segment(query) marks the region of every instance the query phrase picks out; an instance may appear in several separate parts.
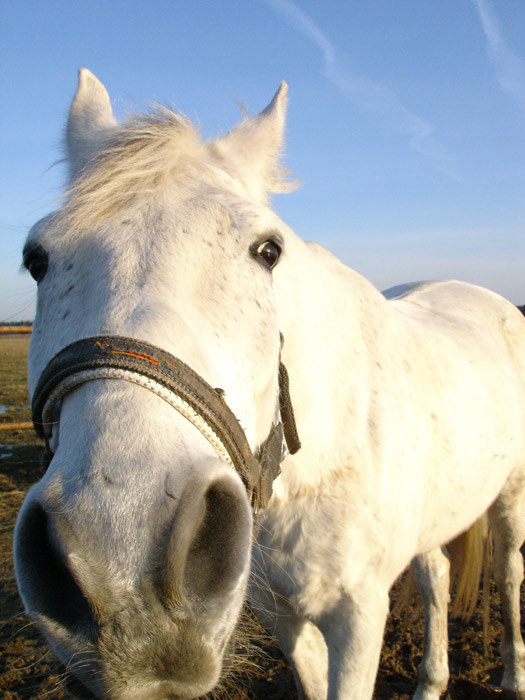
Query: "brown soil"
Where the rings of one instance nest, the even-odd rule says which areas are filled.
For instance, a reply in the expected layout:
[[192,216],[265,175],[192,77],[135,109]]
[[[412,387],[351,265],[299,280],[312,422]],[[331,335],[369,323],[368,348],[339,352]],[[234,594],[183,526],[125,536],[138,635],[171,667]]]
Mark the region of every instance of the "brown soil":
[[[28,431],[11,436],[9,454],[1,456],[0,491],[0,555],[2,563],[1,589],[3,618],[0,630],[0,696],[6,700],[33,698],[59,699],[69,697],[61,685],[61,677],[52,654],[36,630],[25,618],[16,590],[12,569],[12,531],[16,515],[26,490],[41,474],[38,449]],[[481,617],[478,611],[467,625],[452,620],[449,626],[451,679],[447,693],[444,697],[448,700],[486,700],[503,697],[493,685],[498,684],[502,671],[497,646],[501,628],[499,606],[492,590],[488,652],[484,655]],[[378,700],[409,700],[416,686],[417,668],[421,655],[423,633],[421,613],[413,604],[411,614],[404,618],[391,617],[388,623],[374,698]],[[222,697],[234,700],[293,700],[296,696],[291,671],[275,645],[266,640],[262,645],[266,654],[258,663],[258,669],[248,678],[237,681],[235,689],[230,687]]]

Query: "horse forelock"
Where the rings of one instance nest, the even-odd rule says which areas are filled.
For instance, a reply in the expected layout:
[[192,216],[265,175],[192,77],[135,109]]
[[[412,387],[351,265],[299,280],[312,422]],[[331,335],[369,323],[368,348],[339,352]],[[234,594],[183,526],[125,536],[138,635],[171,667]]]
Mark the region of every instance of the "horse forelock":
[[197,129],[186,117],[165,106],[158,106],[151,113],[134,115],[109,132],[100,150],[92,157],[75,177],[66,193],[66,202],[62,212],[69,231],[90,229],[102,225],[122,210],[139,206],[161,190],[166,183],[185,180],[193,169],[199,166],[204,172],[209,158],[206,146]]
[[251,183],[237,163],[236,154],[227,148],[221,147],[221,140],[207,142],[202,139],[198,129],[188,118],[165,106],[157,106],[150,113],[133,115],[121,124],[108,131],[99,151],[90,158],[73,180],[65,195],[65,204],[62,210],[63,221],[70,233],[97,228],[125,209],[127,214],[131,214],[134,207],[139,207],[159,194],[165,184],[188,183],[193,175],[193,182],[257,199],[261,188],[268,192],[283,192],[296,188],[296,183],[287,182],[288,171],[278,162],[274,164],[271,174],[264,183]]

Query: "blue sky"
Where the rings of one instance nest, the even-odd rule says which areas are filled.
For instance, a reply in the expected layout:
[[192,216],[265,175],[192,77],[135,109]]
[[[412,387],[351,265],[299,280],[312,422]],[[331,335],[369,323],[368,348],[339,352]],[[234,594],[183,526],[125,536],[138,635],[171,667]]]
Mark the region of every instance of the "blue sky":
[[519,304],[525,303],[525,7],[523,0],[322,0],[5,0],[0,4],[1,116],[0,247],[0,320],[32,318],[36,288],[30,277],[19,272],[21,250],[28,227],[55,206],[65,177],[62,165],[50,166],[60,158],[62,131],[80,66],[88,66],[108,87],[117,117],[156,101],[168,102],[198,122],[206,138],[227,131],[240,119],[239,101],[253,114],[265,107],[283,78],[290,84],[287,162],[303,186],[296,192],[274,198],[275,209],[302,238],[318,241],[381,288],[410,280],[459,278],[489,287]]

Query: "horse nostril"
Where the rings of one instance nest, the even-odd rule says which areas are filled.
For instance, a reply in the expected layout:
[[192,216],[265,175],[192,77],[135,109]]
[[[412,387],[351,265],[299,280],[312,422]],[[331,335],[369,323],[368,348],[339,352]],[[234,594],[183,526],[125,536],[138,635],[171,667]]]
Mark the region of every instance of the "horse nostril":
[[198,595],[210,597],[219,596],[227,592],[245,569],[245,547],[246,533],[250,533],[250,524],[246,522],[246,511],[245,504],[232,489],[229,480],[217,481],[209,487],[204,496],[204,516],[190,547],[184,573],[184,588],[190,590]]
[[97,626],[92,608],[74,579],[65,563],[62,555],[51,540],[49,530],[49,517],[39,504],[34,503],[23,511],[16,528],[15,547],[15,562],[17,577],[23,581],[24,602],[30,615],[43,617],[55,622],[89,641],[93,641],[96,635]]
[[160,583],[160,596],[170,605],[180,605],[196,598],[202,603],[228,594],[239,582],[241,576],[245,570],[250,551],[251,531],[251,511],[242,487],[229,477],[217,479],[198,494],[193,490],[182,497],[172,526]]

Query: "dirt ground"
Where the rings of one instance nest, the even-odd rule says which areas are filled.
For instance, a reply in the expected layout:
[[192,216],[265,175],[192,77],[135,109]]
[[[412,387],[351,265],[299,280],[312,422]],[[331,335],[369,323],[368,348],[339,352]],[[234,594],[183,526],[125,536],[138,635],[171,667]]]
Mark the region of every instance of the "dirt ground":
[[[37,698],[55,700],[70,697],[62,685],[62,676],[46,644],[24,615],[16,589],[12,568],[12,532],[16,516],[28,487],[41,477],[38,441],[30,431],[0,431],[0,554],[1,568],[0,589],[2,618],[0,622],[0,696],[6,700]],[[501,678],[502,670],[497,648],[501,627],[498,602],[492,589],[491,600],[491,619],[487,653],[484,654],[481,618],[479,609],[467,625],[453,620],[449,623],[451,679],[444,700],[487,700],[504,697],[495,687]],[[389,617],[374,696],[375,700],[409,700],[417,684],[417,668],[422,652],[423,631],[421,614],[414,606],[412,615]],[[260,643],[266,656],[257,659],[258,669],[245,678],[241,678],[223,694],[222,700],[293,700],[296,696],[291,671],[274,643],[268,640]],[[25,356],[27,338],[13,344],[0,339],[0,422],[28,419],[28,408],[21,400],[20,387],[25,381]],[[522,617],[525,612],[522,602]]]

